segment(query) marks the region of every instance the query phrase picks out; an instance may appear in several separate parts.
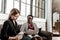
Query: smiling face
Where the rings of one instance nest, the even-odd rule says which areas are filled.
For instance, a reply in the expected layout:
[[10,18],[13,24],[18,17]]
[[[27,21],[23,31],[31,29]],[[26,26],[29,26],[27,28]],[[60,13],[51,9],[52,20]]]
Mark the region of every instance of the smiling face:
[[33,17],[31,16],[26,17],[28,18],[28,22],[31,23],[32,23]]

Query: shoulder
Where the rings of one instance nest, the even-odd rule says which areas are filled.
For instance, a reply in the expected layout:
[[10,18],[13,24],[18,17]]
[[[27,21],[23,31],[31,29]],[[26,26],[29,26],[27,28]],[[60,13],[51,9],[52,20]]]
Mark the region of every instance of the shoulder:
[[23,27],[27,26],[27,23],[23,23],[22,26],[25,26]]
[[24,23],[21,25],[26,25],[28,23]]
[[7,20],[3,23],[9,23],[11,21]]
[[33,22],[34,26],[35,25],[37,24]]
[[35,26],[37,26],[37,24],[35,23],[32,24]]

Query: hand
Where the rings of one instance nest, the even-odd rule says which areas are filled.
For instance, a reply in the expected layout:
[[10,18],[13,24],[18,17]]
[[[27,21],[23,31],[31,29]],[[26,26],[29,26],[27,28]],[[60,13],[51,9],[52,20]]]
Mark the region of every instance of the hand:
[[27,32],[28,34],[32,35],[36,34],[36,31],[34,30],[29,29]]
[[11,37],[10,35],[9,40],[16,39],[14,40],[18,40],[18,36]]
[[25,33],[23,32],[19,32],[19,34],[23,35]]
[[22,38],[24,34],[24,32],[21,32],[17,35],[19,40],[22,39]]

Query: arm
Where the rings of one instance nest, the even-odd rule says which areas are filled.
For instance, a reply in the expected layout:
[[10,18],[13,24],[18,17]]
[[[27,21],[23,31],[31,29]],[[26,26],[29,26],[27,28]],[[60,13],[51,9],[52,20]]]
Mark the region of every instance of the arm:
[[9,28],[9,24],[6,20],[3,25],[3,27],[1,31],[1,38],[8,39],[9,37],[7,34],[8,26]]
[[36,24],[34,23],[35,30],[38,35],[39,30]]
[[[1,31],[1,39],[6,39],[4,40],[13,39],[17,39],[19,37],[17,36],[12,37],[8,35],[8,31],[10,27],[10,22],[9,21],[5,21],[3,25],[3,27]],[[15,31],[14,29],[13,32]],[[11,28],[11,30],[12,30],[12,29]]]
[[25,22],[21,27],[20,31],[24,33],[23,34],[27,35],[26,28],[26,27],[27,26]]
[[20,27],[16,21],[17,29],[17,34],[18,32],[19,34],[20,30],[21,25]]

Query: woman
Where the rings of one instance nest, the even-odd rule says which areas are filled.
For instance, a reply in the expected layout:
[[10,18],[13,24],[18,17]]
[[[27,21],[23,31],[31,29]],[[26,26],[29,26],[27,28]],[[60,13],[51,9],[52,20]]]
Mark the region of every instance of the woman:
[[[27,18],[27,20],[28,18],[27,23],[23,24],[20,30],[22,33],[23,31],[25,35],[23,36],[22,40],[32,40],[36,37],[34,37],[34,38],[32,37],[37,35],[38,37],[37,33],[38,35],[38,28],[36,24],[32,22],[33,18],[33,16],[32,15],[28,15]],[[41,40],[43,39],[39,36],[39,37]],[[31,38],[32,38],[33,39],[31,39]]]
[[[27,18],[27,23],[24,23],[21,28],[20,31],[23,32],[27,33],[28,34],[33,34],[31,35],[36,34],[38,33],[38,29],[36,24],[32,22],[33,18],[33,16],[32,15],[28,15]],[[29,31],[33,31],[34,32],[29,32]],[[36,32],[36,33],[35,34],[35,32]]]
[[19,10],[15,8],[13,8],[10,13],[8,20],[5,21],[3,25],[3,27],[1,31],[1,40],[6,40],[10,39],[8,40],[13,39],[18,39],[18,38],[17,34],[21,31],[20,30],[18,26],[16,21],[20,14]]

